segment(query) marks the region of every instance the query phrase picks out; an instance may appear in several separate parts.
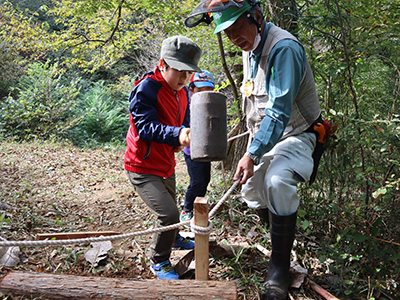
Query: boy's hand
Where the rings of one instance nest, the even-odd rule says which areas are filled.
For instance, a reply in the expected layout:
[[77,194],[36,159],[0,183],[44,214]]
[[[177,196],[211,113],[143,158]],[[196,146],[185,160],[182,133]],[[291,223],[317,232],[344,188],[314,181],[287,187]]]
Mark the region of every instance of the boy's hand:
[[179,152],[183,150],[184,146],[176,146],[174,147],[173,148],[174,153],[175,152]]
[[179,141],[181,146],[190,146],[190,128],[183,128],[180,130],[179,137]]

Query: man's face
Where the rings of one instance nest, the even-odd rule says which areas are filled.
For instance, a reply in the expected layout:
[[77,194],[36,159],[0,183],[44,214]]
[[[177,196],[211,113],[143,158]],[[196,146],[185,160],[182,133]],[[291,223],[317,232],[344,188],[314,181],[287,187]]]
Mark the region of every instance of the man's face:
[[245,51],[252,51],[254,42],[256,36],[258,32],[255,24],[249,22],[247,18],[242,14],[233,25],[224,30],[225,33],[233,44]]

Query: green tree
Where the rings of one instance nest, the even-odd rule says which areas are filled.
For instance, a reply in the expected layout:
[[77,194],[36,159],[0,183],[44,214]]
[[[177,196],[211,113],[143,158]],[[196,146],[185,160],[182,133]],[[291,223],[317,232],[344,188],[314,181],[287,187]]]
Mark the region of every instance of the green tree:
[[71,118],[71,113],[72,109],[76,104],[76,98],[79,92],[78,83],[75,79],[67,83],[64,81],[63,74],[59,73],[58,64],[50,65],[48,62],[44,64],[37,62],[30,64],[26,74],[21,79],[16,90],[16,97],[10,96],[5,99],[0,110],[0,130],[4,136],[14,135],[24,139],[33,137],[48,138],[53,135],[58,136],[63,136],[66,130],[73,126],[74,122]]
[[102,82],[97,82],[89,91],[82,95],[78,105],[75,111],[75,115],[80,119],[76,129],[80,134],[74,133],[74,139],[82,142],[86,142],[94,140],[100,143],[109,142],[113,140],[124,140],[129,125],[128,112],[125,103],[117,100],[113,100],[111,92],[105,88]]
[[46,44],[45,40],[46,32],[44,29],[45,25],[37,24],[30,18],[17,9],[12,3],[8,1],[0,2],[0,91],[0,100],[11,92],[10,88],[16,85],[19,77],[25,72],[25,64],[34,57],[42,57],[46,52]]
[[[400,194],[397,189],[400,176],[399,153],[400,148],[398,92],[400,87],[399,58],[399,39],[400,35],[399,16],[399,3],[388,1],[340,1],[335,0],[307,2],[300,8],[301,16],[299,36],[309,54],[314,71],[324,113],[333,123],[338,123],[337,140],[331,142],[325,153],[317,180],[312,189],[304,190],[303,199],[307,212],[308,221],[312,220],[314,231],[331,232],[323,240],[324,250],[338,268],[334,270],[348,286],[345,295],[350,298],[356,298],[361,291],[366,289],[368,278],[374,282],[374,289],[384,284],[391,295],[395,295],[396,278],[390,274],[399,274],[399,266],[391,263],[389,257],[396,257],[396,247],[390,241],[399,239],[399,228],[396,221],[400,216],[398,205],[400,201]],[[323,225],[328,223],[336,226],[333,230]],[[358,268],[352,261],[361,261]],[[352,281],[357,276],[362,282]],[[386,250],[378,252],[379,247]]]

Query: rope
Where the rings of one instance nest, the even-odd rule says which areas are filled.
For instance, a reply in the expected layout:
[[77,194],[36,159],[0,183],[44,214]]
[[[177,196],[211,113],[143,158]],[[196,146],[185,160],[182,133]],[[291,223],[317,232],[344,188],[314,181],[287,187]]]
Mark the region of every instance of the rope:
[[226,200],[236,187],[239,183],[240,180],[236,180],[231,187],[220,200],[217,204],[211,211],[209,214],[209,219],[210,219],[215,215],[218,210],[222,205],[225,200]]
[[[181,226],[187,225],[192,222],[190,220],[182,222],[162,227],[155,228],[142,231],[124,234],[104,237],[97,237],[77,239],[61,240],[55,240],[33,241],[0,241],[0,247],[21,246],[46,246],[63,245],[83,243],[97,242],[106,241],[110,241],[132,237],[141,235],[152,234],[152,233],[168,231],[170,230],[179,228]],[[239,180],[237,180],[219,201],[209,214],[209,219],[211,219],[216,213],[219,208],[232,192],[239,182]],[[198,226],[193,230],[197,230],[200,232],[205,232],[212,224],[207,227],[202,227]],[[198,233],[201,234],[209,234],[207,233]]]
[[207,227],[198,226],[194,224],[194,219],[192,219],[190,224],[191,228],[191,231],[196,234],[203,235],[208,235],[210,234],[212,230],[213,224],[212,222],[209,222]]

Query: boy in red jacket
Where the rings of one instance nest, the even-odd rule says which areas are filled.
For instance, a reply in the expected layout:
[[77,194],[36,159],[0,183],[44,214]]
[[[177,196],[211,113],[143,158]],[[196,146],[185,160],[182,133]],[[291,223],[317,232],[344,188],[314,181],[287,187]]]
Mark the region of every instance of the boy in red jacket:
[[[190,141],[189,116],[188,98],[186,86],[189,82],[193,72],[199,72],[198,64],[201,54],[201,49],[191,40],[183,36],[174,36],[164,40],[162,44],[160,61],[153,71],[145,74],[142,79],[135,82],[135,87],[130,95],[130,127],[126,137],[127,148],[125,154],[125,168],[130,181],[141,198],[157,217],[157,227],[179,223],[179,212],[176,201],[175,180],[175,152],[179,151],[185,146],[190,146]],[[159,279],[179,279],[169,260],[172,247],[194,249],[194,242],[180,236],[177,229],[153,234],[151,252],[151,269]]]

